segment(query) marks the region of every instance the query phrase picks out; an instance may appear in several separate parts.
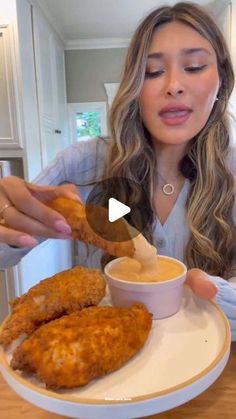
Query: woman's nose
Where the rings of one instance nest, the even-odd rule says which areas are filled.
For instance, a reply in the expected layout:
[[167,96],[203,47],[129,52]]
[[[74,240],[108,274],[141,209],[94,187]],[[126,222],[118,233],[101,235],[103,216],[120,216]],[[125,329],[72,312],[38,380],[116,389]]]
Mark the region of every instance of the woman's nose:
[[184,88],[182,83],[176,71],[174,71],[169,74],[166,81],[166,94],[169,96],[171,96],[175,97],[180,95],[184,93]]
[[183,92],[183,89],[178,88],[178,89],[173,88],[169,88],[167,92],[167,95],[170,96],[175,97],[180,95],[183,94],[184,90]]

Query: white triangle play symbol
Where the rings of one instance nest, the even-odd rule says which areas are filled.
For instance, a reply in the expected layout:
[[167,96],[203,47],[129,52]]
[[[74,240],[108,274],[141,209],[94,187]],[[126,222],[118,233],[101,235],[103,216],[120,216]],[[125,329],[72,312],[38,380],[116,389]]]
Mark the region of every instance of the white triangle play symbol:
[[114,198],[109,198],[108,205],[108,218],[110,222],[113,222],[117,220],[127,214],[131,211],[130,207],[122,203]]

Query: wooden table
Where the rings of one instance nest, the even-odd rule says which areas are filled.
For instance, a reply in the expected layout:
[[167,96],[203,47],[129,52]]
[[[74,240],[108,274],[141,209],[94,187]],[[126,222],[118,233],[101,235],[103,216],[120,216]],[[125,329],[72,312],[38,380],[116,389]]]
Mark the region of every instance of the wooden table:
[[[187,418],[192,419],[232,419],[236,418],[236,342],[232,344],[231,353],[228,364],[222,374],[214,384],[206,391],[191,401],[181,406],[164,413],[154,415],[147,417],[150,419],[183,419]],[[67,419],[66,417],[48,412],[38,408],[32,405],[19,397],[5,382],[0,373],[0,419]]]

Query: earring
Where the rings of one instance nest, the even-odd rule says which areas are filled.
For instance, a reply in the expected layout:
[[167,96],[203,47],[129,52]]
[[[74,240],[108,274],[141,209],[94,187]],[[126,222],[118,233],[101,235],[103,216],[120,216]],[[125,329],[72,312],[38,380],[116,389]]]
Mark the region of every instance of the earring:
[[216,101],[218,101],[219,100],[218,95],[215,100]]

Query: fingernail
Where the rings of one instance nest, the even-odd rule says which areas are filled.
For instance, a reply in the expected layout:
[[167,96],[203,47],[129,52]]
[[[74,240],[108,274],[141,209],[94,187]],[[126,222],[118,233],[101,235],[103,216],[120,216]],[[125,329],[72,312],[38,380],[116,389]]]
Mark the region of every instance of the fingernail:
[[27,235],[24,235],[19,237],[19,243],[21,246],[28,247],[33,247],[37,245],[38,243],[38,241],[32,237]]
[[71,234],[72,230],[71,232],[71,227],[63,221],[61,220],[57,220],[54,225],[55,229],[59,232],[66,234]]

